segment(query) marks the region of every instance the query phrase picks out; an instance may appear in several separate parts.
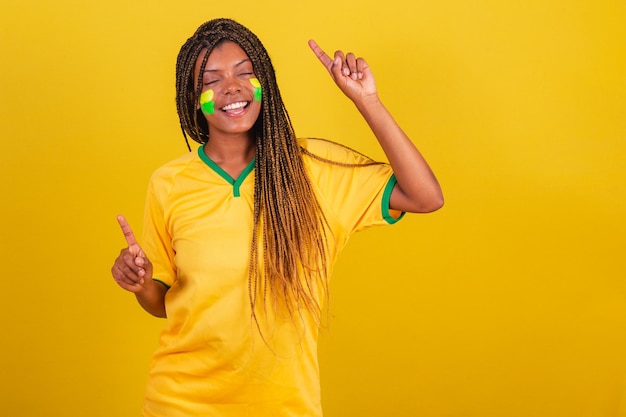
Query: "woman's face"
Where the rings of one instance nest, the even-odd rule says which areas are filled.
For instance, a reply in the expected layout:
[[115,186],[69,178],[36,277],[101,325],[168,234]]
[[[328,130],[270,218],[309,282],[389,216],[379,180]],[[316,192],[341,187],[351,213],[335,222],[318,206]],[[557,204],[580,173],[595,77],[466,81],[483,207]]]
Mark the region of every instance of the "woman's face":
[[[254,73],[252,64],[248,56],[238,44],[226,40],[213,49],[208,58],[202,77],[202,88],[197,108],[201,109],[207,121],[209,129],[209,136],[213,138],[223,135],[230,135],[250,132],[260,114],[262,94],[260,85]],[[197,60],[194,73],[194,80],[198,80],[201,64],[206,52],[202,52]]]

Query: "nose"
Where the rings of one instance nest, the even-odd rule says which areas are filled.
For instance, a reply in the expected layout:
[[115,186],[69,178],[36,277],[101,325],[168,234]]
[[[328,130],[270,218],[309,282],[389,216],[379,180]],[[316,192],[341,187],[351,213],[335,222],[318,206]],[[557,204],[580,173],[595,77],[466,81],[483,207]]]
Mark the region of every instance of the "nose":
[[241,92],[242,88],[240,83],[237,79],[233,77],[226,78],[225,81],[223,90],[223,94],[237,94]]

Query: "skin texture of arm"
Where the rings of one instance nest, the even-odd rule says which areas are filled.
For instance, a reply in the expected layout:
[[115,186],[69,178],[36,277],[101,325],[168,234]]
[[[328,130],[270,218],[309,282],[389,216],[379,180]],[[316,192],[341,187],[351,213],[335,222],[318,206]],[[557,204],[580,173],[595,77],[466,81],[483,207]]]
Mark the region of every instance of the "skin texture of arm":
[[135,295],[140,305],[149,313],[156,317],[167,318],[164,299],[168,289],[165,285],[152,279],[150,279],[145,281],[140,291],[135,292]]
[[396,177],[397,183],[390,197],[390,209],[419,213],[432,212],[443,206],[443,196],[440,185],[425,159],[397,123],[381,101],[378,95],[373,75],[366,61],[362,58],[356,58],[351,52],[346,55],[341,51],[336,51],[332,60],[312,39],[309,46],[327,70],[338,87],[355,105],[370,127],[380,144],[387,157]]

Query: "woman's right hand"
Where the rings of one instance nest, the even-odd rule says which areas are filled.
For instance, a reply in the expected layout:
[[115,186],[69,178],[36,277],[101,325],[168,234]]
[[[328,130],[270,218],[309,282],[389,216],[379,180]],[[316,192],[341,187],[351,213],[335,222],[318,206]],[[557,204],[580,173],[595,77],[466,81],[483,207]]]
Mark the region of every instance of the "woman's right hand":
[[151,263],[139,245],[130,226],[124,216],[118,215],[117,220],[124,234],[128,247],[122,250],[116,259],[111,270],[114,279],[119,286],[128,291],[135,293],[142,291],[146,282],[150,282],[152,279],[153,268]]

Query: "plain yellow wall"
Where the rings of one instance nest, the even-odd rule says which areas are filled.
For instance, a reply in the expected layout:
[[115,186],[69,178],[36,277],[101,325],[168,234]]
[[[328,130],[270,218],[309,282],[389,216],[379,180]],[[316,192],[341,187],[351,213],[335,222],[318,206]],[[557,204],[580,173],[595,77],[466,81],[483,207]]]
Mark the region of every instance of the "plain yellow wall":
[[320,346],[325,416],[579,417],[626,416],[626,10],[622,0],[512,0],[377,1],[339,2],[335,0],[199,2],[4,0],[1,13],[0,146],[3,283],[0,292],[0,416],[139,416],[147,368],[162,322],[147,315],[110,278],[109,267],[124,242],[114,216],[123,212],[140,233],[146,182],[153,169],[187,151],[177,123],[174,101],[174,63],[179,47],[200,23],[214,17],[233,17],[257,32],[273,56],[282,92],[299,135],[335,139],[379,159],[384,155],[350,103],[341,96],[305,44],[311,36],[330,52],[343,47],[366,57],[374,70],[382,98],[432,164],[445,190],[446,207],[433,215],[412,215],[393,227],[374,229],[355,236],[337,267],[332,286],[332,319]]

